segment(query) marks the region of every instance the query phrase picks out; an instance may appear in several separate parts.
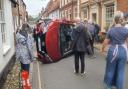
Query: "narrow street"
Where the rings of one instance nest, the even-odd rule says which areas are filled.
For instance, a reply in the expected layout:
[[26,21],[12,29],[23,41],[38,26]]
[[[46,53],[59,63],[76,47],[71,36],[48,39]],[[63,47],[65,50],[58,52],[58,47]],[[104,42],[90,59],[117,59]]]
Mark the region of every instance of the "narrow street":
[[[105,56],[100,54],[97,51],[96,53],[96,59],[90,59],[86,56],[85,60],[86,68],[86,74],[85,76],[77,75],[74,74],[74,61],[73,56],[70,56],[66,58],[63,58],[62,60],[55,63],[49,64],[44,64],[36,62],[33,63],[33,71],[34,69],[32,76],[32,89],[104,89],[103,84],[103,80],[105,68]],[[128,89],[128,70],[127,73],[125,85],[125,88],[123,89]],[[128,64],[126,69],[127,70],[128,68]],[[38,66],[39,68],[40,71],[38,71]],[[38,65],[39,63],[39,67]]]

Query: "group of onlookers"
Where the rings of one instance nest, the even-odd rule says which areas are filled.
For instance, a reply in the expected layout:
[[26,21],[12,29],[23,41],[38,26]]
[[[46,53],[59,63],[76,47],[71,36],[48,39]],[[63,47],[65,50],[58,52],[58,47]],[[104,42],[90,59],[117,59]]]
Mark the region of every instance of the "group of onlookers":
[[[128,14],[124,15],[122,12],[118,11],[115,14],[114,21],[113,25],[110,27],[106,35],[106,37],[103,43],[103,45],[101,49],[101,52],[104,52],[105,47],[108,45],[109,45],[109,47],[106,59],[106,70],[105,74],[104,79],[105,88],[108,89],[112,89],[114,85],[116,88],[117,89],[124,89],[124,78],[125,72],[126,62],[128,62]],[[85,75],[85,66],[84,57],[87,52],[88,54],[88,46],[90,45],[92,49],[93,54],[91,55],[94,55],[94,46],[93,48],[95,38],[98,34],[100,30],[100,27],[96,24],[95,24],[90,20],[85,19],[84,22],[79,19],[76,19],[76,25],[73,33],[72,34],[73,40],[75,44],[73,50],[74,48],[74,58],[75,70],[75,74],[77,74],[80,72],[81,75]],[[81,63],[81,69],[79,72],[79,59]]]
[[[101,52],[104,52],[105,47],[109,44],[109,47],[106,59],[106,70],[104,78],[104,82],[106,86],[106,89],[112,89],[113,85],[114,87],[115,85],[116,89],[124,89],[123,86],[126,62],[127,60],[128,62],[128,14],[127,14],[124,16],[122,12],[118,11],[115,15],[113,24],[109,29],[108,31],[102,47]],[[74,69],[75,74],[78,74],[80,72],[81,75],[85,75],[85,60],[84,62],[85,55],[86,53],[90,55],[92,59],[96,57],[94,53],[94,42],[95,40],[99,42],[99,38],[98,35],[100,31],[100,26],[92,21],[93,20],[88,20],[86,17],[83,21],[79,18],[78,18],[74,21],[76,22],[75,26],[71,35],[73,46],[74,57],[75,71]],[[29,72],[29,68],[30,64],[33,60],[33,46],[34,40],[32,36],[32,31],[29,25],[25,23],[25,24],[22,25],[22,28],[17,31],[16,36],[16,56],[18,60],[19,58],[21,65],[21,69]],[[40,29],[40,22],[38,27],[37,25],[37,27],[35,33],[38,34],[43,37],[45,35],[42,35],[38,32],[43,30],[40,30]],[[79,60],[81,63],[81,69],[80,71],[79,64]],[[36,48],[39,50],[40,50],[40,48]]]

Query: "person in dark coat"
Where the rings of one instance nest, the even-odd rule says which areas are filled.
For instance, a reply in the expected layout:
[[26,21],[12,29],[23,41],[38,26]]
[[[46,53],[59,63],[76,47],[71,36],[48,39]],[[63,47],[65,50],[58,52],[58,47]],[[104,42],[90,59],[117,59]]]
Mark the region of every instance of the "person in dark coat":
[[99,36],[98,35],[101,29],[99,25],[96,23],[94,23],[95,29],[96,30],[95,33],[95,40],[98,44],[99,40]]
[[80,19],[77,19],[77,24],[72,34],[73,42],[74,40],[75,44],[73,48],[75,57],[74,64],[75,62],[75,71],[74,71],[77,75],[79,72],[79,59],[81,62],[81,72],[80,72],[82,75],[85,74],[85,67],[84,58],[87,47],[87,43],[88,39],[87,32],[86,33],[87,29],[84,24],[84,23],[81,22]]
[[88,31],[92,34],[91,35],[92,39],[90,40],[90,44],[92,48],[93,54],[91,54],[91,58],[95,58],[96,56],[94,54],[94,41],[96,33],[96,29],[92,21],[93,20],[89,20],[87,26]]

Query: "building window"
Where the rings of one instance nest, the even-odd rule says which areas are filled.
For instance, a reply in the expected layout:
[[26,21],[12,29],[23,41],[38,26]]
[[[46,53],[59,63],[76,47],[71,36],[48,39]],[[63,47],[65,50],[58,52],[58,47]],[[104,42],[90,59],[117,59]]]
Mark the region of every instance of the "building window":
[[69,4],[71,1],[71,0],[67,0]]
[[6,35],[5,26],[4,13],[3,4],[2,0],[0,0],[0,31],[2,35],[2,43],[5,44],[6,42]]
[[68,1],[67,0],[63,0],[65,1],[65,5],[66,5]]
[[65,18],[68,18],[68,10],[65,10]]
[[77,16],[77,7],[75,6],[73,11],[74,13],[74,18],[78,17]]
[[68,19],[71,20],[71,11],[72,13],[71,9],[71,7],[68,11]]
[[63,8],[64,5],[64,0],[61,0],[61,4]]
[[110,24],[112,24],[114,16],[114,4],[106,6],[106,26],[110,26]]
[[84,18],[88,18],[88,9],[84,9]]
[[63,10],[61,13],[62,18],[66,17],[65,16],[65,12]]

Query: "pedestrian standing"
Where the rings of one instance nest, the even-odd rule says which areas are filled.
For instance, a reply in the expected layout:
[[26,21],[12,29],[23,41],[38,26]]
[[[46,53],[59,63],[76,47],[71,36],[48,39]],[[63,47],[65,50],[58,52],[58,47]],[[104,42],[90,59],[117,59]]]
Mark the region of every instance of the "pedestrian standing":
[[88,38],[87,35],[87,31],[86,33],[87,29],[84,24],[84,23],[81,22],[80,19],[76,18],[78,19],[75,21],[77,21],[75,29],[73,31],[72,36],[74,44],[73,51],[74,49],[74,57],[75,69],[75,73],[78,74],[79,72],[79,59],[81,63],[81,72],[80,72],[82,75],[85,74],[85,63],[84,58],[86,50]]
[[128,30],[123,26],[121,24],[123,20],[123,13],[118,11],[115,15],[114,19],[115,23],[115,25],[109,29],[108,34],[107,32],[106,38],[103,43],[102,51],[103,53],[105,48],[108,44],[110,45],[109,48],[107,55],[106,62],[107,62],[106,65],[106,70],[104,78],[104,82],[106,86],[106,89],[112,89],[112,86],[115,86],[116,88],[117,89],[125,89],[123,88],[124,80],[124,76],[126,63],[127,57],[127,47],[126,43],[128,43],[126,40],[127,40],[128,36]]
[[94,42],[96,31],[96,29],[92,21],[93,20],[89,20],[87,26],[87,28],[91,35],[92,39],[91,38],[90,43],[92,50],[93,54],[92,52],[91,58],[95,58],[96,56],[94,54]]
[[32,48],[33,50],[33,43],[34,45],[33,40],[34,40],[30,34],[30,33],[29,31],[29,35],[28,32],[29,30],[30,32],[30,28],[29,25],[25,23],[26,24],[23,24],[21,29],[18,33],[17,31],[16,38],[16,56],[19,61],[20,61],[21,65],[21,71],[24,70],[28,72],[29,74],[29,70],[30,64],[33,60],[33,53]]
[[100,42],[99,37],[99,33],[101,29],[99,25],[95,22],[94,21],[95,31],[95,42],[99,43]]

